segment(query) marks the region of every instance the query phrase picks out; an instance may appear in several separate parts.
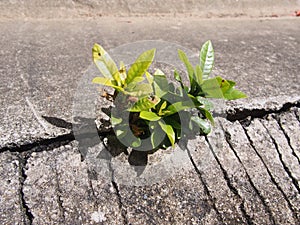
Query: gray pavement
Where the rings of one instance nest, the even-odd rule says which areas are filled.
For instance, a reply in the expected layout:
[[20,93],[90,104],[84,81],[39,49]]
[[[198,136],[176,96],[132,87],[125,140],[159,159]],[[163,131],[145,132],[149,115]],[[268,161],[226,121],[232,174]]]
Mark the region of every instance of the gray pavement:
[[[264,18],[206,19],[194,17],[106,17],[71,19],[8,19],[1,17],[0,67],[1,85],[0,114],[2,119],[0,125],[0,195],[0,224],[217,224],[298,224],[300,216],[299,205],[300,124],[299,67],[300,56],[298,52],[300,45],[299,18]],[[104,154],[106,148],[117,146],[103,144],[99,137],[91,137],[89,131],[84,131],[88,136],[76,141],[71,130],[73,98],[78,91],[77,84],[83,79],[91,64],[91,47],[96,41],[109,50],[124,44],[145,40],[161,40],[178,44],[196,52],[204,41],[211,39],[215,47],[216,61],[214,74],[237,81],[239,88],[248,94],[249,98],[224,105],[227,114],[218,114],[217,124],[212,134],[206,138],[196,137],[188,143],[184,153],[180,153],[183,148],[178,146],[174,151],[149,155],[147,167],[132,168],[125,153],[121,150],[110,157]],[[81,147],[89,145],[83,162]],[[160,178],[162,170],[166,174],[160,182],[148,183]]]
[[0,0],[0,16],[8,18],[29,18],[68,18],[81,17],[118,16],[147,16],[151,15],[164,16],[169,15],[174,16],[192,16],[209,18],[214,17],[238,17],[242,16],[249,17],[264,17],[289,16],[293,14],[295,10],[299,10],[300,4],[299,0],[233,0],[199,0],[195,1],[183,0],[167,0],[163,1],[157,0],[112,0],[108,1],[98,0],[57,0],[49,1],[37,0],[15,1],[10,1]]
[[0,64],[1,78],[0,91],[1,95],[0,106],[0,114],[2,118],[0,146],[2,147],[13,144],[24,144],[42,138],[50,138],[69,132],[65,129],[54,127],[45,121],[42,116],[59,118],[71,122],[73,98],[77,90],[78,83],[92,63],[91,54],[91,48],[95,42],[102,44],[107,49],[113,48],[132,42],[146,40],[161,40],[169,42],[174,42],[197,53],[201,45],[208,39],[212,40],[216,52],[215,75],[219,75],[236,81],[240,89],[247,93],[250,99],[254,97],[267,97],[285,95],[298,95],[300,83],[298,77],[300,56],[298,52],[300,35],[298,18],[268,19],[218,19],[210,20],[191,18],[156,19],[152,17],[148,18],[110,18],[106,17],[95,20],[13,20],[3,20],[0,24],[2,33],[1,40],[1,55]]

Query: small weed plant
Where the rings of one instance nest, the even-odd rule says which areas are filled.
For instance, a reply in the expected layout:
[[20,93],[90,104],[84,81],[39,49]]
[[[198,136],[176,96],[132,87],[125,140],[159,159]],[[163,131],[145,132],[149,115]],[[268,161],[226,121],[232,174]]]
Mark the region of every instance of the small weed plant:
[[126,146],[138,150],[150,150],[172,146],[181,139],[199,134],[206,135],[210,132],[214,122],[212,114],[213,105],[209,99],[215,98],[218,99],[233,100],[247,97],[244,93],[235,88],[236,83],[230,80],[226,80],[219,76],[214,77],[210,77],[211,72],[214,64],[214,50],[211,41],[207,41],[200,50],[198,65],[192,65],[184,52],[178,49],[178,57],[185,66],[189,80],[188,85],[183,81],[181,73],[174,68],[174,82],[169,81],[163,71],[158,69],[151,74],[149,68],[154,59],[155,53],[155,49],[148,50],[140,55],[132,65],[127,68],[122,61],[118,67],[108,53],[100,45],[95,44],[92,50],[94,62],[100,71],[102,75],[93,79],[93,83],[111,87],[114,89],[114,94],[110,96],[114,106],[109,114],[115,134],[120,142]]

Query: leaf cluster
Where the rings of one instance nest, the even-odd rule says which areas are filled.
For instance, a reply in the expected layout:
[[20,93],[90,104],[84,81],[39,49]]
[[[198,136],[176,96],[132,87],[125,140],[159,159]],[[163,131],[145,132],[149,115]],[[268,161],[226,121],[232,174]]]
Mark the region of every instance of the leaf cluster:
[[95,44],[93,48],[93,60],[103,76],[94,78],[93,83],[99,84],[112,87],[115,91],[113,98],[115,107],[109,115],[117,137],[122,143],[135,149],[143,148],[154,149],[163,147],[174,146],[177,141],[185,137],[199,133],[206,136],[211,130],[211,125],[215,124],[212,114],[212,104],[208,98],[219,98],[229,100],[247,97],[244,93],[234,88],[236,83],[218,76],[210,78],[214,62],[214,51],[211,41],[207,41],[201,48],[199,56],[199,63],[193,66],[184,52],[178,49],[178,56],[185,66],[189,80],[189,85],[184,84],[181,74],[176,70],[174,72],[174,77],[178,85],[168,81],[164,72],[158,69],[152,74],[148,70],[154,59],[155,53],[155,49],[148,50],[140,55],[132,65],[128,68],[121,62],[118,68],[116,64],[106,51],[100,45]]

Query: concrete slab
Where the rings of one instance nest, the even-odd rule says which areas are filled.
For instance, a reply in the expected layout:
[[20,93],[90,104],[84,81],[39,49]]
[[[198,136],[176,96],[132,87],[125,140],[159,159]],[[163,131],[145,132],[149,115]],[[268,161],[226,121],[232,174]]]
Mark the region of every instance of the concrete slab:
[[278,189],[282,194],[292,210],[295,218],[299,218],[300,206],[300,197],[299,193],[300,189],[297,183],[295,185],[295,178],[291,176],[284,163],[280,154],[273,141],[269,135],[266,129],[258,119],[254,119],[253,121],[246,129],[253,146],[264,164],[267,168],[272,180],[276,185]]
[[255,148],[252,145],[251,141],[245,132],[243,127],[237,122],[233,124],[227,123],[223,124],[224,129],[227,133],[229,142],[239,158],[240,162],[242,163],[251,181],[251,185],[252,185],[269,215],[269,219],[276,224],[285,224],[296,223],[297,219],[293,215],[293,211],[289,207],[288,203],[278,188],[276,184],[273,180],[268,170],[268,168],[263,162],[261,158],[257,153]]
[[[242,204],[242,200],[236,196],[234,192],[228,184],[228,182],[224,179],[224,175],[222,169],[218,163],[212,151],[206,142],[204,138],[196,138],[196,140],[190,141],[188,144],[188,148],[200,174],[210,194],[211,198],[213,198],[216,209],[220,214],[222,218],[222,222],[226,224],[237,223],[242,224],[246,224],[246,218],[243,214],[240,205]],[[229,199],[224,203],[224,198]]]
[[[203,42],[209,39],[213,41],[216,56],[215,75],[221,75],[228,79],[237,81],[238,87],[249,95],[250,99],[254,97],[287,95],[298,94],[299,86],[298,75],[300,58],[298,53],[300,33],[297,19],[224,19],[208,20],[196,18],[150,18],[103,17],[96,20],[85,19],[77,20],[16,20],[12,21],[1,19],[0,28],[3,34],[1,38],[1,55],[0,64],[1,78],[0,91],[1,95],[0,106],[0,114],[2,118],[0,147],[4,147],[12,143],[23,145],[25,141],[30,142],[40,138],[49,138],[44,133],[52,133],[46,128],[51,126],[44,120],[43,116],[56,118],[71,122],[72,112],[72,101],[77,89],[77,84],[92,63],[91,50],[93,43],[97,42],[103,45],[108,50],[123,44],[145,40],[162,40],[176,43],[190,49],[196,53]],[[54,136],[69,131],[61,131],[62,127],[57,130],[53,130]]]
[[[299,224],[299,92],[300,85],[298,78],[300,56],[297,51],[300,43],[298,19],[222,19],[208,20],[196,18],[154,18],[102,17],[96,20],[85,19],[75,20],[12,20],[0,19],[0,28],[3,34],[0,38],[0,77],[2,81],[0,85],[0,113],[2,120],[0,126],[1,196],[0,223],[22,223],[43,224],[47,222],[65,224],[140,224],[144,223],[163,224],[177,223],[206,224],[240,223],[249,224]],[[91,48],[94,42],[98,42],[108,49],[131,42],[158,39],[176,43],[197,52],[200,45],[209,38],[214,42],[216,57],[215,74],[237,81],[238,87],[249,95],[249,99],[227,104],[235,116],[240,112],[241,117],[232,120],[247,119],[243,121],[232,123],[224,118],[218,119],[218,126],[207,140],[200,138],[190,142],[190,155],[186,152],[176,160],[170,159],[166,167],[156,167],[156,162],[164,162],[166,152],[149,156],[147,166],[142,168],[132,167],[125,152],[120,151],[114,143],[109,145],[115,156],[109,157],[105,154],[106,144],[96,136],[89,135],[71,143],[72,137],[67,136],[69,144],[63,142],[63,134],[70,134],[71,130],[73,96],[85,93],[77,88],[77,82],[84,80],[86,84],[90,82],[85,76],[91,64]],[[91,132],[88,125],[94,124],[93,117],[81,118],[87,127],[82,134]],[[20,151],[19,158],[25,161],[20,165],[17,157],[8,151]],[[41,147],[39,140],[53,140]],[[90,104],[95,104],[94,99],[89,99]]]
[[[214,179],[225,179],[231,190],[235,196],[240,202],[239,208],[242,212],[248,223],[257,224],[270,224],[271,222],[267,211],[255,189],[247,171],[235,151],[231,147],[227,141],[229,135],[221,128],[228,122],[224,119],[220,118],[216,120],[217,124],[215,129],[213,131],[208,137],[208,141],[215,155],[215,157],[218,161],[218,166],[222,168],[223,174],[224,175]],[[234,126],[232,123],[230,126]],[[204,162],[206,160],[200,160]]]
[[278,118],[280,125],[288,140],[290,146],[293,150],[295,156],[297,157],[297,158],[299,162],[300,156],[300,138],[299,140],[300,132],[300,124],[294,113],[291,113],[288,112],[281,114]]
[[0,224],[24,224],[29,221],[26,218],[25,214],[25,210],[22,205],[20,167],[19,160],[16,155],[13,155],[8,152],[4,152],[6,153],[1,153],[0,158]]
[[27,177],[24,184],[24,188],[25,200],[33,215],[33,224],[44,224],[45,221],[52,224],[97,224],[101,223],[108,224],[123,224],[123,220],[119,208],[118,199],[114,189],[111,183],[103,182],[98,176],[98,180],[90,180],[87,166],[85,162],[81,162],[81,157],[76,142],[73,142],[68,145],[62,146],[58,148],[51,149],[51,145],[42,152],[33,152],[27,162],[25,173]]

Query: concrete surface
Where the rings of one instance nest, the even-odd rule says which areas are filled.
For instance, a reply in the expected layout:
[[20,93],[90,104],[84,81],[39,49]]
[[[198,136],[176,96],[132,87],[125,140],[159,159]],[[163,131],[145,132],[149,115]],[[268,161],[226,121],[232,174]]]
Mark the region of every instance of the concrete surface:
[[[254,118],[246,123],[237,121],[231,122],[223,118],[217,118],[217,126],[207,138],[199,137],[189,141],[184,152],[189,160],[183,168],[174,166],[168,168],[175,170],[170,176],[164,177],[156,184],[131,185],[118,179],[118,175],[114,176],[117,166],[105,167],[97,153],[104,150],[105,146],[99,142],[90,148],[86,160],[81,161],[78,141],[61,142],[34,148],[29,151],[14,153],[8,151],[1,153],[1,222],[8,224],[13,223],[36,224],[198,224],[298,224],[300,199],[299,184],[300,169],[299,164],[299,150],[296,146],[299,139],[300,123],[297,117],[300,109],[293,107],[284,112],[278,113],[271,113],[263,118]],[[157,161],[152,161],[152,169],[156,168]],[[129,176],[128,171],[124,170],[123,177]],[[127,158],[124,153],[120,153],[119,157]],[[163,154],[162,163],[166,162]],[[167,154],[175,154],[175,150]],[[128,161],[122,161],[128,166]]]
[[95,17],[112,15],[117,16],[147,16],[151,15],[166,16],[185,16],[210,17],[237,17],[241,16],[252,17],[262,17],[291,16],[295,10],[299,10],[300,4],[299,0],[234,0],[236,1],[228,0],[167,0],[163,1],[155,0],[113,0],[109,1],[97,0],[69,0],[65,1],[61,0],[47,1],[40,0],[12,1],[1,0],[0,3],[0,10],[2,17],[9,18],[54,18]]
[[0,91],[1,95],[0,106],[0,114],[2,118],[0,147],[29,144],[41,138],[50,139],[69,132],[66,126],[54,126],[45,121],[42,116],[58,118],[71,123],[73,98],[77,90],[77,85],[80,79],[84,79],[85,73],[92,63],[91,54],[91,48],[96,41],[101,44],[107,49],[114,48],[120,45],[143,40],[162,40],[175,43],[196,52],[206,40],[211,39],[215,47],[216,60],[214,73],[236,81],[239,88],[248,94],[250,98],[257,97],[269,97],[283,95],[298,95],[300,85],[298,77],[300,56],[298,52],[299,46],[299,18],[289,19],[221,19],[209,20],[193,18],[180,18],[155,20],[154,18],[106,18],[95,20],[14,20],[16,21],[2,20],[0,26],[2,32],[1,43],[0,74],[1,78]]
[[[107,17],[76,19],[7,19],[2,16],[0,20],[1,37],[0,48],[0,95],[0,114],[2,119],[0,125],[0,224],[254,224],[300,224],[300,138],[299,53],[300,41],[299,22],[297,18],[248,19],[200,19],[195,17],[183,18]],[[158,39],[179,44],[195,52],[204,41],[211,39],[215,47],[216,61],[214,74],[237,81],[239,88],[248,94],[250,98],[226,104],[223,112],[217,112],[217,125],[208,137],[196,137],[184,146],[177,146],[174,151],[160,151],[148,156],[147,165],[133,167],[128,158],[128,153],[114,144],[113,140],[92,135],[90,128],[94,123],[93,118],[82,118],[80,138],[74,137],[71,129],[73,99],[77,91],[77,84],[85,76],[91,65],[91,48],[94,42],[98,42],[108,49],[136,41]],[[110,150],[114,156],[109,155],[106,150]],[[8,6],[2,1],[2,6]]]

